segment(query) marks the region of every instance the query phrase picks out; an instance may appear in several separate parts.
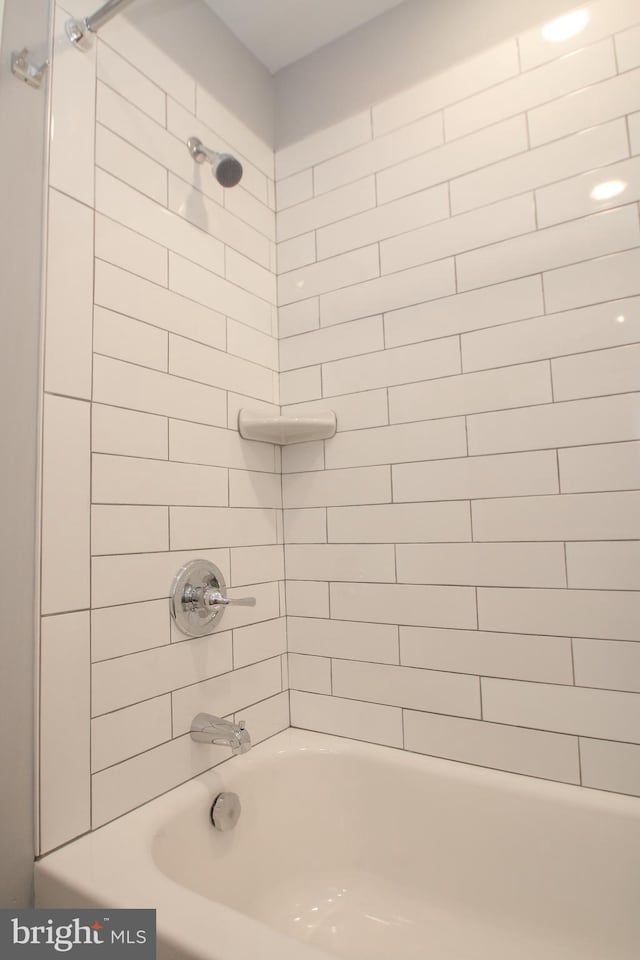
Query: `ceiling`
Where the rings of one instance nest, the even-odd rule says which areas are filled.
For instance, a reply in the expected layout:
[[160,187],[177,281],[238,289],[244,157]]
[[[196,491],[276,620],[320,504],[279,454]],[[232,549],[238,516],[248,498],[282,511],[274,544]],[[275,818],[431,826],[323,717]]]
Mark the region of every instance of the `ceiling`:
[[218,15],[245,46],[273,73],[378,16],[382,13],[400,4],[404,0],[205,0],[208,6]]

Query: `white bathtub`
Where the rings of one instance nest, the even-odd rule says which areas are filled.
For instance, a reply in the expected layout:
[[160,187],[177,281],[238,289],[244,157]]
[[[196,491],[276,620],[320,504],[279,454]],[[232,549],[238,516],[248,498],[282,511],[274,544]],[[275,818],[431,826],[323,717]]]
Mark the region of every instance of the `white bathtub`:
[[[128,906],[157,908],[160,960],[309,960],[332,957],[365,960],[638,960],[640,947],[640,801],[414,755],[292,729],[41,860],[35,869],[38,907]],[[216,832],[208,821],[211,801],[223,789],[239,793],[244,812],[231,833]]]

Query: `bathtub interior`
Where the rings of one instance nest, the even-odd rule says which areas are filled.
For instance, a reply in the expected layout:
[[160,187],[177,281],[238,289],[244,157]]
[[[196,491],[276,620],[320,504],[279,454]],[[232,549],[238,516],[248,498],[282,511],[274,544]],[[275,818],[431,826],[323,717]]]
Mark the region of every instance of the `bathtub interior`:
[[156,866],[171,880],[203,897],[225,905],[287,935],[348,960],[421,960],[432,956],[438,960],[511,960],[515,955],[525,960],[629,960],[636,957],[640,928],[635,907],[639,876],[640,820],[635,807],[622,804],[616,816],[603,816],[606,805],[595,793],[581,801],[576,789],[425,758],[407,758],[388,748],[350,748],[346,742],[306,735],[307,745],[284,746],[263,762],[258,755],[219,767],[215,789],[233,789],[241,796],[242,815],[235,830],[223,834],[210,827],[208,807],[175,815],[156,832],[151,850]]

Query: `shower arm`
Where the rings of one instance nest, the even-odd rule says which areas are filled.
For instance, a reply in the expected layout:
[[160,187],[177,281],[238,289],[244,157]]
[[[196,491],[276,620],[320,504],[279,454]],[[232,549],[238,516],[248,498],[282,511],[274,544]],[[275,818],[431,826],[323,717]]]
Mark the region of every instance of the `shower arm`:
[[77,47],[82,49],[87,47],[87,33],[96,33],[105,24],[115,16],[117,12],[132,2],[134,0],[107,0],[95,13],[81,20],[75,19],[69,20],[65,25],[66,34],[70,42]]

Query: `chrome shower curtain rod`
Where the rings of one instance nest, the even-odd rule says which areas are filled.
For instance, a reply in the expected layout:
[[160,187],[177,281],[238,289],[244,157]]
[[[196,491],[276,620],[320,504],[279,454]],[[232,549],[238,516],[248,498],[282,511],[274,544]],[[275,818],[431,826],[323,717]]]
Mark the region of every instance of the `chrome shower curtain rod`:
[[132,2],[134,0],[107,0],[95,13],[81,20],[74,19],[67,22],[65,27],[68,38],[75,46],[82,46],[83,41],[86,41],[86,33],[95,33],[114,16],[120,10]]

